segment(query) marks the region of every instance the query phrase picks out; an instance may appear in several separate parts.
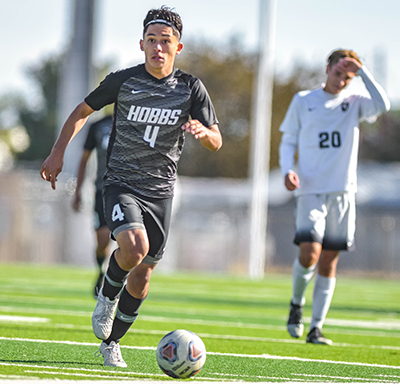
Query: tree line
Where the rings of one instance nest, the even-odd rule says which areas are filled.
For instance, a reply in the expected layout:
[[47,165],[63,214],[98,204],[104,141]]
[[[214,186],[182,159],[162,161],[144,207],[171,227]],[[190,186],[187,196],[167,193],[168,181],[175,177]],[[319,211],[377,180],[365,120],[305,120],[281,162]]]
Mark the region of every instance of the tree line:
[[[201,177],[216,177],[247,178],[249,170],[250,146],[252,130],[252,109],[254,84],[257,68],[257,53],[244,51],[243,46],[237,39],[231,38],[227,44],[215,46],[206,41],[188,41],[182,54],[177,57],[176,66],[181,69],[198,77],[203,81],[213,101],[219,121],[224,143],[220,151],[213,156],[208,156],[207,150],[195,143],[191,135],[187,136],[185,147],[179,166],[179,173],[186,176]],[[38,90],[35,104],[18,94],[0,98],[0,142],[5,129],[1,115],[13,112],[16,123],[24,127],[29,138],[29,145],[25,150],[15,153],[16,161],[43,161],[50,151],[57,131],[57,99],[61,65],[63,58],[62,53],[44,58],[38,63],[27,68],[27,75],[36,86]],[[271,168],[278,167],[278,150],[281,136],[279,128],[294,94],[300,90],[317,88],[325,78],[324,68],[313,68],[297,62],[288,74],[276,73],[274,77],[271,131],[271,147],[270,164]],[[400,152],[398,148],[400,140],[400,113],[392,112],[382,117],[373,126],[363,125],[360,155],[363,159],[382,161],[400,161]],[[104,68],[100,71],[104,74]]]

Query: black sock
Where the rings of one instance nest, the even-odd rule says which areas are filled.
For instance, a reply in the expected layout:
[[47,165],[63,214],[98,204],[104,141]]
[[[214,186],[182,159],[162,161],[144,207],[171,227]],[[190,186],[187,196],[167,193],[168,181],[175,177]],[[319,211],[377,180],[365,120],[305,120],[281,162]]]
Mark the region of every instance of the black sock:
[[115,319],[114,319],[112,331],[110,337],[104,342],[109,345],[113,341],[118,343],[121,338],[125,335],[135,320],[138,315],[139,308],[145,299],[138,299],[130,295],[125,287],[122,292],[118,306]]
[[120,268],[116,260],[114,255],[116,251],[114,251],[110,258],[109,266],[105,275],[104,283],[103,288],[103,295],[107,297],[111,300],[115,299],[121,290],[124,284],[125,279],[129,272],[124,270]]

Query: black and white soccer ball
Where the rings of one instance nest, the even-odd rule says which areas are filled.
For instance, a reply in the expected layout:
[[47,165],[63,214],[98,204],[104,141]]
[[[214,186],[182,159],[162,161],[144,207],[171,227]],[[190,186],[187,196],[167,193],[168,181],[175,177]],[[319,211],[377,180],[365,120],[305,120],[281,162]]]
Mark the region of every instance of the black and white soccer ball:
[[199,373],[203,367],[206,360],[206,351],[205,346],[201,338],[194,333],[189,331],[180,329],[171,332],[165,335],[159,342],[156,353],[157,362],[162,371],[169,376],[173,378],[182,379],[191,377]]

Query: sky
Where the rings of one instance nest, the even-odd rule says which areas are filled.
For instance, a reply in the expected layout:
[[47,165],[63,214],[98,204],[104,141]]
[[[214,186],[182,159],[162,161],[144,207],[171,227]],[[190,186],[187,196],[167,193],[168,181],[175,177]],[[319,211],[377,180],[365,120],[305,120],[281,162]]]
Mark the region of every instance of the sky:
[[[379,82],[384,86],[394,107],[400,108],[400,21],[400,0],[277,0],[275,52],[275,73],[279,76],[290,71],[294,63],[299,62],[307,65],[320,66],[324,72],[327,55],[333,50],[339,48],[354,49]],[[133,0],[98,0],[94,49],[95,61],[100,62],[111,59],[115,70],[143,62],[143,54],[139,49],[143,20],[149,8],[157,8],[164,4],[174,8],[183,18],[183,43],[190,38],[207,39],[222,46],[233,36],[239,36],[245,50],[254,50],[258,47],[260,26],[259,19],[260,0],[204,0],[200,1],[186,0],[137,1]],[[23,91],[29,98],[31,85],[25,72],[28,67],[38,63],[45,57],[63,51],[69,41],[72,18],[72,0],[0,0],[0,45],[1,49],[0,72],[0,96],[13,91]]]

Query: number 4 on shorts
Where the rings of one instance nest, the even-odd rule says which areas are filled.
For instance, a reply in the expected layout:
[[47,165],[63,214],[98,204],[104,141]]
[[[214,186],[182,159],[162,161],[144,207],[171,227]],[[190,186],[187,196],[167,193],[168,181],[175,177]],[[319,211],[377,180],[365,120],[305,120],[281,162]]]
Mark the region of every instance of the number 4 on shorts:
[[113,207],[112,216],[112,221],[115,222],[116,220],[123,221],[124,219],[124,213],[123,213],[119,204],[117,204]]

